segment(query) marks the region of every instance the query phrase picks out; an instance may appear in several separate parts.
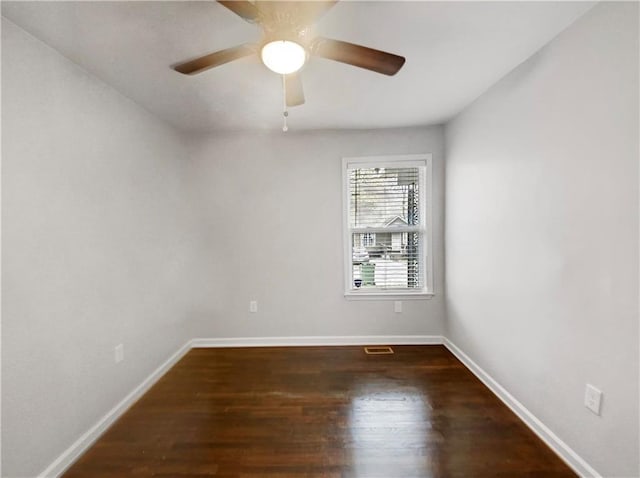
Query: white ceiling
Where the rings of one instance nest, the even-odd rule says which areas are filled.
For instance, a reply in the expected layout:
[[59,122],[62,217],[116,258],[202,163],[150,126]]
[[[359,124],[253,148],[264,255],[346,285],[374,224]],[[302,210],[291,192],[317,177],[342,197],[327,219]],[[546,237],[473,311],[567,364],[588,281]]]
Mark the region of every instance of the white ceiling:
[[[318,34],[400,54],[408,60],[397,76],[389,77],[320,58],[311,58],[302,73],[307,104],[290,109],[290,129],[341,128],[377,128],[441,123],[452,117],[508,72],[548,42],[594,4],[589,2],[355,2],[341,1],[316,24]],[[258,27],[249,24],[214,1],[182,2],[1,2],[3,15],[160,117],[182,130],[201,131],[244,129],[275,129],[281,127],[282,93],[280,77],[266,69],[256,56],[242,59],[191,77],[175,73],[169,65],[238,44],[259,39]]]

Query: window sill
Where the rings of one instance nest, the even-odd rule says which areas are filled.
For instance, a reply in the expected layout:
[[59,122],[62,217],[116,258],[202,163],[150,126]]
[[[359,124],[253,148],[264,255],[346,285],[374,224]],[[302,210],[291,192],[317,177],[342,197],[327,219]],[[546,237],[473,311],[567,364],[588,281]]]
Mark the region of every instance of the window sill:
[[387,293],[376,291],[367,292],[363,291],[348,291],[343,294],[347,300],[431,300],[436,295],[432,292],[425,292],[405,293],[399,292]]

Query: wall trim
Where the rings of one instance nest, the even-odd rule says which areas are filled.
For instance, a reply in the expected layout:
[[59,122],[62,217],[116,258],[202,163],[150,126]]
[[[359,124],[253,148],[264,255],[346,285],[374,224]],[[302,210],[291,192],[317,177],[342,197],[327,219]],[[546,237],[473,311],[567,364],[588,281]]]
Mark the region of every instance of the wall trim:
[[196,338],[188,341],[156,369],[139,385],[69,447],[40,474],[37,478],[57,478],[63,473],[131,406],[145,393],[172,367],[193,348],[258,347],[293,346],[335,346],[358,345],[443,345],[458,359],[553,451],[580,476],[587,478],[602,478],[602,476],[494,379],[451,341],[442,335],[395,335],[393,336],[320,336],[274,337],[208,338]]
[[458,359],[491,391],[554,452],[581,477],[590,478],[602,478],[602,476],[521,403],[514,397],[491,376],[451,341],[444,337],[444,346]]
[[191,349],[191,340],[183,345],[180,349],[173,354],[146,378],[132,391],[68,448],[40,474],[38,478],[56,478],[67,470],[113,423],[145,393],[175,364]]
[[335,346],[358,345],[435,345],[444,343],[444,337],[439,335],[397,335],[392,336],[308,336],[286,337],[252,337],[230,338],[196,338],[192,340],[192,348],[231,347],[265,347],[288,346]]

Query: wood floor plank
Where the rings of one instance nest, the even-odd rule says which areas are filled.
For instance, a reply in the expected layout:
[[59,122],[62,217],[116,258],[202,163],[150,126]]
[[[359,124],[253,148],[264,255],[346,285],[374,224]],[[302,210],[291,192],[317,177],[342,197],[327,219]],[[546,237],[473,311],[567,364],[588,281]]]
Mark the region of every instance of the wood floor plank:
[[474,477],[575,477],[573,472],[443,346],[394,346],[394,355],[366,355],[361,347],[300,347],[193,349],[116,422],[63,476],[70,478],[144,476],[169,477],[284,478],[292,477],[363,478]]

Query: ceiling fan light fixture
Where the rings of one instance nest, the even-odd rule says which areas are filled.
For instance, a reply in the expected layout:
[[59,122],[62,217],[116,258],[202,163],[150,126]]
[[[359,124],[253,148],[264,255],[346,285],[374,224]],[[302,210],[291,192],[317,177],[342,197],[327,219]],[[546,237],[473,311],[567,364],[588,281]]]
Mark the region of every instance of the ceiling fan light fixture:
[[261,51],[261,57],[264,64],[271,70],[279,74],[287,75],[298,71],[305,63],[307,54],[303,46],[295,42],[287,40],[275,40],[264,45]]

